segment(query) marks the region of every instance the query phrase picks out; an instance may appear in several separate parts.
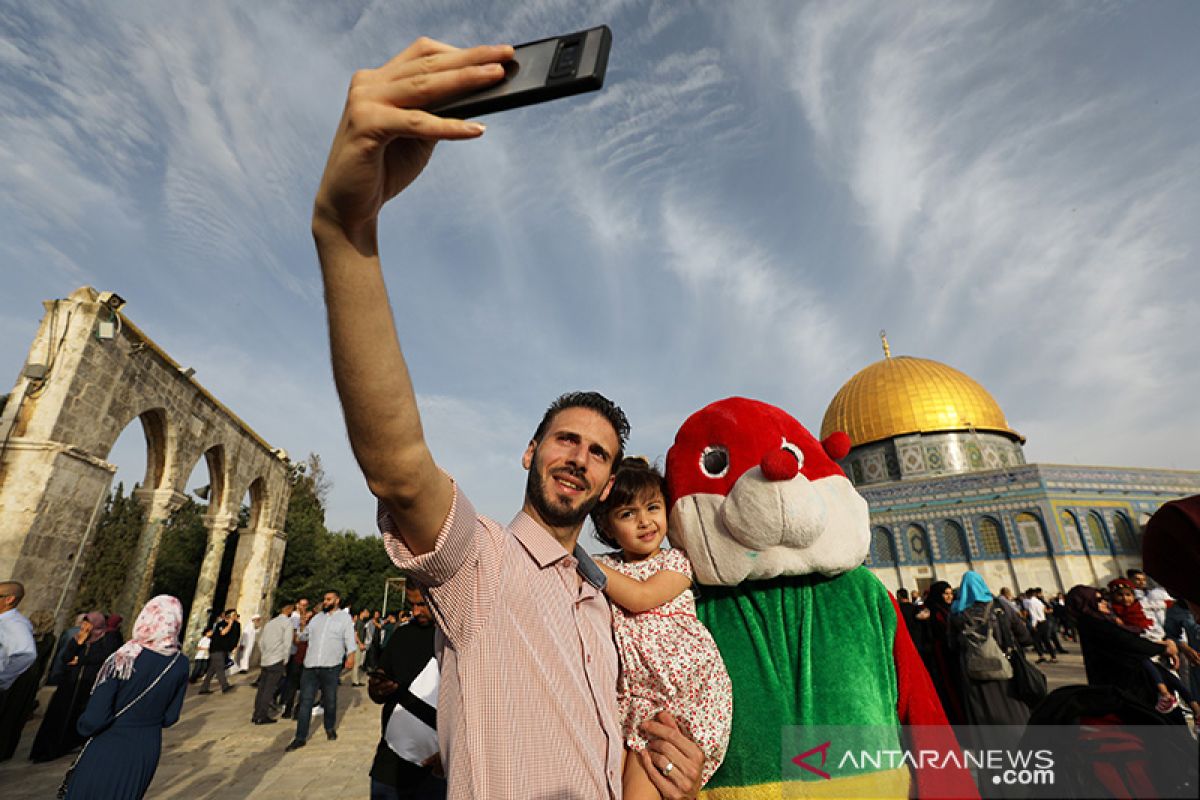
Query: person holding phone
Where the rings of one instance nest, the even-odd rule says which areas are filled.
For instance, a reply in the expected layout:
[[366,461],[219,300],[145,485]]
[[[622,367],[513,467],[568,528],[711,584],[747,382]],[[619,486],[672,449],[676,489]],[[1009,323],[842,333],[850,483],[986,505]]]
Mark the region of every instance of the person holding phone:
[[368,693],[372,700],[383,705],[381,717],[381,736],[371,770],[371,800],[441,800],[446,797],[446,782],[437,747],[437,715],[435,707],[413,692],[414,685],[427,670],[431,671],[436,685],[437,666],[434,656],[434,620],[420,589],[410,584],[405,589],[405,595],[412,612],[412,621],[392,636],[382,653],[379,666],[368,675]]
[[[589,511],[608,491],[629,430],[623,412],[605,397],[589,391],[563,395],[545,413],[521,459],[529,474],[522,510],[507,527],[477,515],[464,493],[437,466],[425,442],[414,391],[398,339],[382,273],[376,233],[380,208],[420,175],[438,141],[477,139],[485,128],[476,122],[439,117],[423,109],[501,81],[514,48],[502,45],[462,49],[422,37],[382,67],[355,73],[315,200],[312,228],[322,272],[335,379],[352,447],[369,487],[380,501],[380,525],[389,554],[400,569],[426,587],[442,637],[439,733],[450,798],[538,796],[620,799],[623,745],[616,701],[617,655],[612,636],[612,612],[603,594],[604,576],[576,541]],[[649,776],[664,798],[696,797],[705,761],[701,751],[666,711],[643,725]]]

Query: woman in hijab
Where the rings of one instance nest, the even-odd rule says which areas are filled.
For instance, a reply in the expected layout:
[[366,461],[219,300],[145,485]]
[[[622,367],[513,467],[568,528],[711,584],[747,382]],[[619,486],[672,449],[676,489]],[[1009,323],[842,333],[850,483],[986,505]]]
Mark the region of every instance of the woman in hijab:
[[963,706],[958,664],[959,656],[957,646],[950,638],[950,606],[954,598],[953,589],[947,581],[937,581],[928,588],[924,605],[930,612],[929,618],[924,621],[927,649],[922,655],[949,722],[953,724],[966,723],[966,714]]
[[101,668],[90,700],[78,724],[79,732],[91,737],[73,770],[66,797],[100,800],[125,800],[144,796],[154,776],[161,752],[162,729],[174,724],[179,718],[187,685],[188,659],[180,653],[179,634],[182,621],[182,609],[179,600],[169,595],[159,595],[149,601],[136,618],[130,640],[108,658]]
[[35,738],[30,755],[30,761],[43,762],[58,758],[76,748],[83,740],[76,730],[76,724],[88,700],[89,694],[102,664],[113,651],[111,640],[106,637],[105,616],[98,611],[86,615],[76,636],[68,641],[61,658],[66,669],[47,708],[45,716]]
[[46,683],[50,686],[58,686],[67,668],[62,656],[65,652],[68,642],[78,634],[83,621],[87,616],[84,612],[76,616],[71,627],[63,631],[58,640],[51,662],[50,671]]
[[1024,623],[1015,613],[1008,612],[1002,604],[996,603],[982,576],[972,570],[964,574],[957,598],[952,602],[950,623],[952,638],[959,646],[960,656],[959,669],[967,723],[974,725],[1006,725],[1023,726],[1029,721],[1029,708],[1014,695],[1011,679],[995,680],[981,680],[972,678],[967,672],[965,654],[967,639],[973,637],[978,641],[990,636],[1002,651],[1006,649],[1006,643],[1032,644],[1032,640]]
[[1150,707],[1155,707],[1157,700],[1157,690],[1147,677],[1142,662],[1165,653],[1174,656],[1178,653],[1174,641],[1153,642],[1142,637],[1139,629],[1124,624],[1112,614],[1108,603],[1098,590],[1090,586],[1078,585],[1067,594],[1067,604],[1076,624],[1089,685],[1105,685],[1118,687],[1129,692]]
[[124,644],[124,637],[120,627],[124,619],[122,615],[114,613],[107,616],[105,622],[105,635],[109,637],[113,640],[112,646],[114,650],[118,648]]

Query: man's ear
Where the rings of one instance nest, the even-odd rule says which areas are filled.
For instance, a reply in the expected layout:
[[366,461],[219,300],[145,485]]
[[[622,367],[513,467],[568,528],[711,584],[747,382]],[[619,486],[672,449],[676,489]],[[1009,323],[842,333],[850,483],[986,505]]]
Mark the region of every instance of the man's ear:
[[538,444],[536,440],[531,440],[527,448],[522,457],[522,467],[527,471],[530,469],[535,452]]
[[615,482],[615,474],[612,474],[608,480],[598,499],[598,502],[602,502],[606,500]]

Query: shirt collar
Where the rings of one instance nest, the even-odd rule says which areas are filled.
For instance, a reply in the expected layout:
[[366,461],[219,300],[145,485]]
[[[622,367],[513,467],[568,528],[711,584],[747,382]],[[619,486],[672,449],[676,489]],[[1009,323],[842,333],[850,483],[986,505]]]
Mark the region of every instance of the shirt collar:
[[[522,510],[514,518],[508,527],[518,541],[523,546],[542,570],[568,556],[567,551],[538,523]],[[582,546],[577,543],[571,554],[576,560],[576,570],[582,578],[598,590],[603,591],[607,582],[606,577]]]

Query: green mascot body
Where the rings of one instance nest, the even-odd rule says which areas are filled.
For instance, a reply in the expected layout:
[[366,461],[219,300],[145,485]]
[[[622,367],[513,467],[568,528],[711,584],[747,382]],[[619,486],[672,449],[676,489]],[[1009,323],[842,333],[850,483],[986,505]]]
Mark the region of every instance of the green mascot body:
[[[733,727],[725,760],[704,789],[708,800],[754,800],[787,796],[907,796],[925,791],[943,796],[978,797],[968,774],[948,770],[933,775],[901,768],[834,768],[818,753],[811,762],[785,749],[785,730],[791,726],[855,726],[874,731],[874,744],[891,749],[900,748],[900,725],[947,726],[935,692],[887,590],[863,564],[869,543],[868,507],[834,461],[848,453],[849,439],[838,433],[821,443],[783,410],[752,400],[732,398],[709,405],[684,422],[666,459],[671,502],[670,542],[688,552],[700,586],[696,612],[715,638],[733,684]],[[955,746],[950,733],[936,744]],[[909,748],[934,742],[908,742]]]

